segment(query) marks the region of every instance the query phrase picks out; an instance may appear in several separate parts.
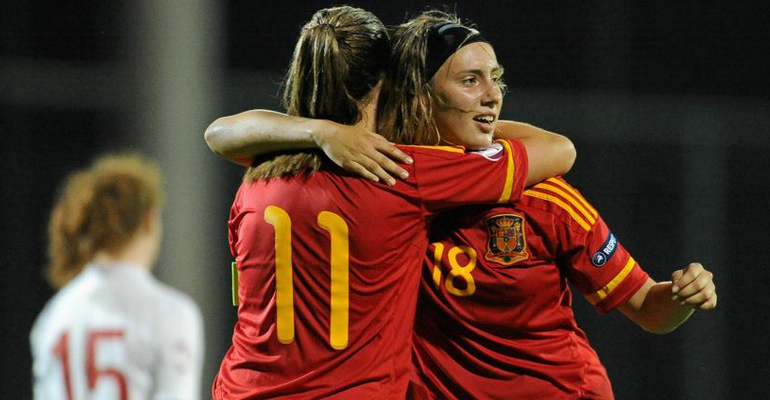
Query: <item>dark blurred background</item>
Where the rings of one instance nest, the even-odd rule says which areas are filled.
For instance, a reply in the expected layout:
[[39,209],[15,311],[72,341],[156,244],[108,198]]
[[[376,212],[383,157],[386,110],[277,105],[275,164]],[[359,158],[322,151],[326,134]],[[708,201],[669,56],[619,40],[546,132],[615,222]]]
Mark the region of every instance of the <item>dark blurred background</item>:
[[[716,311],[698,313],[671,335],[657,336],[642,331],[618,313],[600,317],[579,295],[574,299],[578,319],[608,369],[618,399],[726,399],[769,398],[770,354],[770,265],[770,199],[770,63],[770,3],[610,1],[472,1],[449,3],[449,9],[473,21],[494,45],[510,86],[502,117],[528,122],[570,136],[577,145],[578,161],[567,178],[596,206],[623,244],[656,280],[667,280],[671,271],[698,260],[714,272],[721,303]],[[242,170],[211,155],[202,138],[206,126],[218,116],[253,108],[280,108],[276,94],[300,27],[318,9],[335,3],[306,1],[167,1],[139,0],[127,2],[27,0],[0,4],[0,200],[2,306],[0,399],[31,398],[31,363],[27,335],[36,315],[53,293],[42,278],[47,217],[61,179],[72,169],[87,165],[95,155],[105,151],[133,149],[155,156],[164,168],[167,193],[164,250],[156,272],[161,279],[189,293],[199,302],[206,319],[207,358],[201,391],[205,397],[229,339],[235,310],[229,304],[229,261],[225,221]],[[348,1],[373,12],[390,25],[438,3],[392,0],[383,2]]]

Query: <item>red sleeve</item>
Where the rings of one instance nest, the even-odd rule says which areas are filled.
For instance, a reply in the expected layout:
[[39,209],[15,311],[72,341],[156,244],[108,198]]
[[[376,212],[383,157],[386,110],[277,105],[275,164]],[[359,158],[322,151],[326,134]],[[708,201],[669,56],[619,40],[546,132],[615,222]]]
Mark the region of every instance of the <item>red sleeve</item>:
[[597,212],[578,191],[561,178],[551,178],[525,191],[526,195],[547,201],[562,218],[558,219],[563,223],[557,229],[559,258],[569,278],[599,312],[606,313],[627,301],[647,281],[648,276],[620,243]]
[[235,203],[231,208],[228,223],[228,239],[230,252],[233,257],[236,257],[237,255],[235,244],[238,238],[237,233],[238,225],[237,220],[238,212]]
[[573,230],[569,243],[571,247],[567,261],[568,271],[570,278],[593,306],[601,313],[607,313],[625,302],[647,282],[648,276],[620,243],[602,219],[598,217],[591,230],[582,232]]
[[241,201],[245,183],[241,185],[238,191],[231,207],[227,224],[228,226],[228,238],[229,248],[232,256],[236,258],[238,254],[237,249],[237,245],[239,237],[238,233],[242,218],[243,218],[244,214],[242,210],[243,207]]
[[499,140],[483,151],[466,151],[461,147],[438,147],[421,146],[411,147],[410,152],[415,160],[413,172],[425,211],[432,213],[468,204],[490,204],[514,202],[521,198],[528,171],[528,162],[526,148],[519,140]]

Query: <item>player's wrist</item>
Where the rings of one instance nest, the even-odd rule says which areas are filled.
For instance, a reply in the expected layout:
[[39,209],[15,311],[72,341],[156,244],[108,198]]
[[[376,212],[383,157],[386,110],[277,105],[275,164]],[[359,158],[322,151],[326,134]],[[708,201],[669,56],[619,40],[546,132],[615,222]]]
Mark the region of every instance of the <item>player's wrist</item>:
[[313,148],[322,149],[324,145],[328,142],[329,135],[332,134],[335,129],[334,124],[332,121],[316,119],[309,119],[306,127],[306,131],[309,142],[308,144]]

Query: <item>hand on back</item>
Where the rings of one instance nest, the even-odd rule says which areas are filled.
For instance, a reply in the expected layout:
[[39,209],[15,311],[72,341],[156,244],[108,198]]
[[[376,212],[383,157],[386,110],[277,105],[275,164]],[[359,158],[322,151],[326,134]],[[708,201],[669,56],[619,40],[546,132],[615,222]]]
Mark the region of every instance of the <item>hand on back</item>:
[[360,127],[332,123],[332,129],[320,131],[314,135],[315,142],[333,162],[349,172],[359,175],[364,178],[376,182],[382,182],[392,186],[396,182],[393,175],[404,179],[408,177],[407,171],[397,165],[396,162],[411,164],[411,158],[400,150],[392,143],[386,140],[383,136]]

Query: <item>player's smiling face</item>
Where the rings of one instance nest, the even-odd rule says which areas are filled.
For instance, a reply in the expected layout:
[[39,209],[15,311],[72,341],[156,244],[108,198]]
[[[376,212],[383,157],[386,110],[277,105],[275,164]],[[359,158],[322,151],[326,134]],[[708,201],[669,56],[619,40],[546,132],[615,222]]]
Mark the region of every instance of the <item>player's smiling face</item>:
[[481,149],[489,146],[492,142],[494,129],[502,104],[502,93],[499,83],[502,73],[502,68],[498,63],[493,48],[487,43],[477,42],[463,46],[442,65],[431,81],[436,97],[433,112],[443,143],[461,145],[471,149]]

